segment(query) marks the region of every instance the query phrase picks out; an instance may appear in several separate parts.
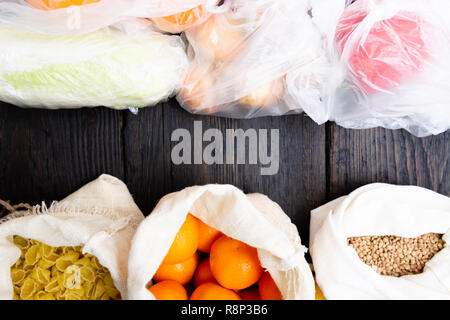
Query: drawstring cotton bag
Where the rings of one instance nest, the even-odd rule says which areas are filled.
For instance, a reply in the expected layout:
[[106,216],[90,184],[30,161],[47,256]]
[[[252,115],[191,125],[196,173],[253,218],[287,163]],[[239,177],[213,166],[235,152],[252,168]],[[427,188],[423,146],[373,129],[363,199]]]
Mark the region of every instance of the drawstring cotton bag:
[[110,271],[115,286],[120,292],[122,297],[126,296],[127,265],[130,242],[136,227],[145,218],[134,202],[126,186],[118,179],[108,175],[103,175],[89,183],[71,195],[59,202],[55,202],[49,207],[42,205],[19,211],[15,211],[0,220],[0,300],[8,300],[13,298],[13,286],[11,276],[11,266],[15,264],[21,254],[20,250],[13,242],[13,236],[19,236],[29,239],[36,240],[53,247],[72,246],[82,246],[82,252],[90,254],[98,258],[99,262]]
[[[450,236],[450,198],[423,188],[412,186],[398,186],[386,184],[371,184],[360,188],[348,195],[335,200],[312,211],[310,234],[310,251],[312,258],[317,282],[327,299],[450,299],[450,250],[449,246]],[[414,238],[429,233],[442,234],[446,245],[430,260],[426,263],[422,273],[397,277],[380,275],[374,269],[362,262],[354,249],[347,244],[347,237],[384,236],[390,235],[407,238]]]
[[314,299],[314,282],[310,268],[304,257],[307,250],[302,244],[296,227],[278,205],[265,196],[260,194],[245,195],[242,191],[231,185],[208,185],[190,187],[178,192],[172,193],[162,198],[153,211],[140,225],[132,241],[129,262],[128,299],[155,299],[148,290],[151,280],[168,251],[178,231],[184,222],[188,212],[208,225],[235,239],[257,248],[259,259],[263,268],[268,270],[285,299]]

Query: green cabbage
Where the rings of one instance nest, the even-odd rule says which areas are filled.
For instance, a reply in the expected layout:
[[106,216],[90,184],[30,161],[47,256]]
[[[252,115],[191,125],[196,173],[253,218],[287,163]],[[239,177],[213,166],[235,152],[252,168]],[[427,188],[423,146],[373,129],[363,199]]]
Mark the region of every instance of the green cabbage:
[[0,100],[16,105],[30,107],[65,108],[104,106],[119,109],[131,107],[143,107],[155,104],[171,96],[182,84],[187,66],[187,60],[184,45],[179,37],[163,35],[148,29],[128,33],[115,28],[109,28],[87,34],[76,36],[66,36],[34,34],[0,26]]

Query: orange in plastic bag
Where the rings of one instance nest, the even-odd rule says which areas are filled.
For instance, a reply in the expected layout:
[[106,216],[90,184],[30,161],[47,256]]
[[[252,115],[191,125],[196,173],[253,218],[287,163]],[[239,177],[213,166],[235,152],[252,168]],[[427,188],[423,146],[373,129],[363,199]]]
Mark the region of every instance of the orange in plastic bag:
[[102,0],[27,0],[30,4],[36,8],[44,10],[52,10],[70,7],[71,6],[77,6],[84,5],[92,3],[100,2]]
[[160,30],[171,33],[180,33],[190,28],[202,23],[208,19],[212,14],[202,5],[200,5],[187,11],[182,12],[177,14],[163,17],[150,19]]
[[237,21],[230,18],[226,15],[217,15],[212,17],[202,25],[195,29],[192,35],[192,39],[196,41],[196,45],[204,58],[218,62],[224,61],[235,55],[240,51],[240,47],[245,43],[245,34],[240,28],[241,21]]

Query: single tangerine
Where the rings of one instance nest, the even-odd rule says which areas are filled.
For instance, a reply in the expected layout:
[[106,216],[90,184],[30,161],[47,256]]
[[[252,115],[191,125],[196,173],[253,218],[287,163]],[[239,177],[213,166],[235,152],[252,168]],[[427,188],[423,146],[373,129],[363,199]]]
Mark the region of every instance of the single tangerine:
[[188,214],[184,223],[178,232],[168,252],[163,261],[163,264],[174,264],[182,262],[192,257],[197,250],[198,246],[198,227],[197,220],[192,215]]
[[239,293],[240,296],[242,300],[260,300],[259,293],[257,289],[248,289],[250,290],[245,290]]
[[277,101],[280,98],[284,91],[284,83],[281,79],[277,79],[255,89],[248,95],[239,99],[239,102],[244,105],[249,105],[253,107],[262,107],[271,105]]
[[188,295],[186,289],[178,282],[171,280],[168,280],[157,283],[148,289],[154,296],[158,300],[188,300]]
[[264,272],[263,276],[259,282],[258,289],[261,300],[283,300],[282,294],[271,276],[269,272]]
[[210,267],[210,263],[209,258],[208,258],[204,260],[199,264],[194,276],[194,283],[195,287],[197,287],[204,283],[210,282],[215,283],[216,281],[213,275],[212,274]]
[[214,277],[220,285],[226,288],[234,290],[240,290],[245,289],[256,283],[260,279],[263,272],[256,249],[242,242],[223,235],[213,243],[210,256],[210,265],[212,273]]
[[28,4],[29,3],[36,8],[44,10],[52,10],[70,7],[71,6],[78,6],[85,5],[87,4],[100,2],[102,0],[27,0]]
[[215,84],[215,78],[211,74],[210,66],[193,64],[191,65],[187,76],[185,79],[183,88],[180,91],[180,96],[184,103],[193,109],[203,108],[201,109],[207,112],[211,112],[217,107],[214,105],[215,97],[215,93],[213,89]]
[[224,288],[219,285],[215,283],[205,283],[196,288],[192,294],[190,300],[242,300],[238,294],[231,290]]
[[203,252],[205,253],[209,253],[211,249],[212,243],[216,240],[221,236],[221,232],[211,227],[203,222],[199,219],[198,218],[199,233],[198,250]]
[[160,30],[174,34],[183,32],[197,25],[202,23],[208,19],[212,14],[209,10],[206,9],[202,4],[189,10],[172,15],[156,18],[152,18],[151,20]]
[[196,270],[198,263],[198,254],[194,252],[194,255],[186,260],[182,262],[174,264],[161,264],[154,276],[153,279],[158,282],[166,280],[174,280],[184,285],[185,285],[191,281]]
[[201,56],[212,61],[220,62],[224,61],[238,53],[245,39],[245,35],[242,31],[236,30],[239,22],[233,20],[226,17],[226,15],[216,15],[207,20],[205,23],[195,29],[192,34],[195,45],[195,49],[199,49]]

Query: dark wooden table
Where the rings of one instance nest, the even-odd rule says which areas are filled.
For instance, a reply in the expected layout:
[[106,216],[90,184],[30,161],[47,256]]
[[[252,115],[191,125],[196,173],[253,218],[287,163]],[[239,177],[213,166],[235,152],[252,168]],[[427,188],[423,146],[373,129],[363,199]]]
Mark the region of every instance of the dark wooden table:
[[[127,111],[118,111],[101,108],[57,111],[25,109],[0,104],[0,199],[9,200],[13,203],[26,202],[31,204],[61,199],[101,174],[108,173],[121,179],[127,184],[137,203],[146,215],[150,213],[153,207],[163,195],[189,186],[213,183],[227,183],[235,185],[247,193],[256,192],[264,193],[279,204],[297,225],[304,243],[308,243],[310,210],[358,187],[373,182],[381,182],[422,186],[450,196],[450,132],[427,138],[417,138],[402,130],[393,131],[384,129],[360,130],[347,130],[332,124],[318,126],[305,115],[263,118],[251,120],[236,120],[192,115],[181,109],[175,100],[157,106],[141,110],[137,116]],[[280,169],[278,175],[261,177],[258,165],[173,165],[169,155],[174,144],[170,139],[171,133],[178,128],[193,129],[193,120],[203,120],[203,129],[216,128],[224,131],[228,128],[280,129]]]

